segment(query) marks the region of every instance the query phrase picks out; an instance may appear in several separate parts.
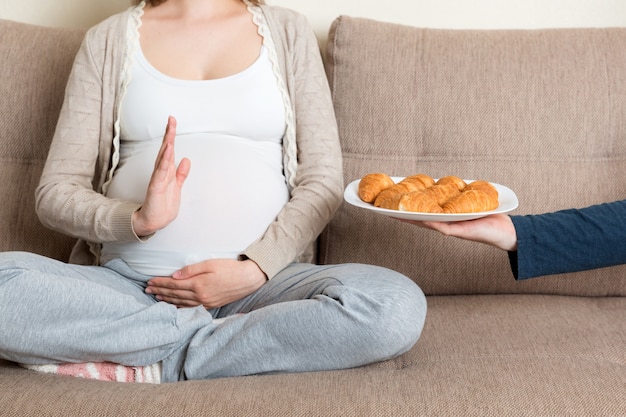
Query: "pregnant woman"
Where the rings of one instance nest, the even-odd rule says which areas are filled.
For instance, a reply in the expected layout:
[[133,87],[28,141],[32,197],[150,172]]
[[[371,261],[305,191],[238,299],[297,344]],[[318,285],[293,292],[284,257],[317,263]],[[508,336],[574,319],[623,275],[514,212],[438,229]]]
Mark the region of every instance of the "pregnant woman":
[[89,30],[76,57],[53,141],[37,193],[37,211],[44,225],[79,239],[68,264],[26,253],[0,253],[0,357],[26,365],[106,362],[135,367],[159,364],[164,382],[277,372],[295,372],[347,368],[392,358],[410,349],[420,336],[427,307],[421,290],[404,275],[379,267],[357,264],[319,266],[312,264],[314,243],[342,200],[341,156],[331,99],[315,36],[302,16],[286,9],[245,0],[154,0],[139,3]]

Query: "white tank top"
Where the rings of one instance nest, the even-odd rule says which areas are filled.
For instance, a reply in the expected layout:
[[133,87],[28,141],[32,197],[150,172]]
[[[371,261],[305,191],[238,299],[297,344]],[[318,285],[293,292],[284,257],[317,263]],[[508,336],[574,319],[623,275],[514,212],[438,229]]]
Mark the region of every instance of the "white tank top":
[[131,81],[122,103],[120,121],[121,135],[120,162],[108,189],[107,196],[142,203],[144,198],[156,156],[161,144],[168,116],[172,115],[177,118],[176,160],[187,157],[191,160],[191,171],[183,187],[179,216],[169,225],[144,242],[104,243],[102,253],[102,263],[117,257],[123,259],[136,271],[153,276],[167,276],[186,265],[214,258],[236,259],[246,247],[261,236],[290,198],[283,170],[282,139],[286,124],[283,101],[266,51],[263,47],[259,58],[249,67],[240,73],[216,80],[196,81],[174,79],[163,74],[151,66],[140,51],[136,55]]

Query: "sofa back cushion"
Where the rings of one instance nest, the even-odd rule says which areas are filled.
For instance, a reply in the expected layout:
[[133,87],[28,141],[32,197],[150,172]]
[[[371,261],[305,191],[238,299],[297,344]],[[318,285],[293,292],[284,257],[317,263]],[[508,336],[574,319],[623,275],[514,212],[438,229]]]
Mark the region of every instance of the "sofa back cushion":
[[74,57],[84,32],[78,30],[47,28],[4,20],[0,20],[0,179],[0,251],[24,250],[66,260],[74,240],[44,228],[39,222],[34,209],[34,194],[46,157],[64,95],[64,89]]
[[[538,213],[626,198],[626,29],[476,30],[443,30],[418,28],[342,16],[332,24],[326,54],[327,71],[331,85],[342,144],[346,184],[370,172],[382,171],[394,176],[426,173],[436,178],[452,174],[467,179],[482,179],[506,185],[516,192],[520,202],[517,214]],[[356,262],[374,263],[397,270],[413,278],[427,294],[538,293],[586,295],[626,295],[626,266],[622,266],[574,274],[514,282],[506,254],[485,245],[449,238],[344,204],[319,241],[321,263]]]

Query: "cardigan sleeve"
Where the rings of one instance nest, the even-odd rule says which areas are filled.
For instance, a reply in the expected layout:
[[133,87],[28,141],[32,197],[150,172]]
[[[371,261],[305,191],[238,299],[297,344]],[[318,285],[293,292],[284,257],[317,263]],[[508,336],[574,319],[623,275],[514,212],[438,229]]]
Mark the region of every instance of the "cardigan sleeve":
[[[116,94],[112,86],[112,62],[123,54],[115,40],[123,39],[123,32],[119,34],[126,15],[119,15],[91,28],[86,34],[75,58],[66,88],[64,100],[48,155],[36,193],[36,211],[42,223],[52,229],[73,237],[96,243],[111,241],[128,241],[138,239],[132,229],[132,213],[139,208],[139,204],[108,198],[101,194],[98,174],[108,158],[101,156],[103,148],[108,152],[112,138],[111,132],[103,127],[108,119],[112,119],[113,111],[109,98]],[[116,33],[117,38],[111,40],[110,33]]]
[[243,256],[255,261],[270,279],[287,265],[299,259],[311,246],[335,213],[342,201],[343,182],[341,152],[334,110],[317,40],[313,31],[304,17],[294,12],[273,7],[275,15],[267,14],[278,55],[284,56],[284,77],[291,102],[295,124],[295,140],[297,148],[297,169],[290,199],[264,234],[246,249]]
[[581,209],[571,209],[537,215],[511,216],[518,236],[518,252],[510,252],[509,256],[513,273],[517,280],[553,274],[574,272],[622,264],[626,264],[626,200],[596,205]]

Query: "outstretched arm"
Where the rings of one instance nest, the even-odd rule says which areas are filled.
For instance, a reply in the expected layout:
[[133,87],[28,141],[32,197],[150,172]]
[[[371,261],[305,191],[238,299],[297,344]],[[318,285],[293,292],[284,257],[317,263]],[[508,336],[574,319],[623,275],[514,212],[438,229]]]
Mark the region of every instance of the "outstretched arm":
[[517,280],[546,275],[581,271],[617,265],[626,264],[626,199],[579,209],[570,209],[544,214],[518,216],[496,215],[470,221],[455,223],[427,222],[410,222],[419,226],[439,231],[444,234],[464,239],[485,243],[508,251],[514,276]]

